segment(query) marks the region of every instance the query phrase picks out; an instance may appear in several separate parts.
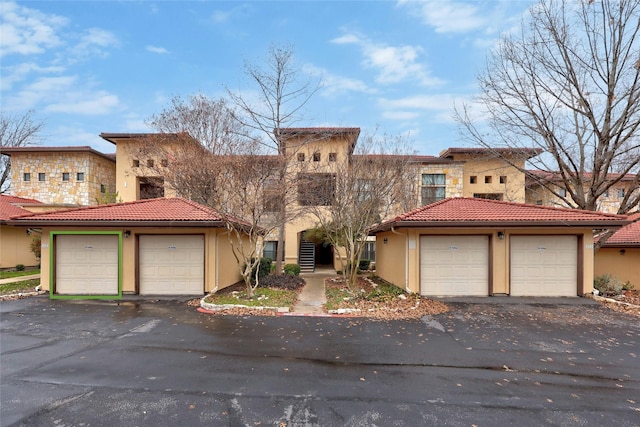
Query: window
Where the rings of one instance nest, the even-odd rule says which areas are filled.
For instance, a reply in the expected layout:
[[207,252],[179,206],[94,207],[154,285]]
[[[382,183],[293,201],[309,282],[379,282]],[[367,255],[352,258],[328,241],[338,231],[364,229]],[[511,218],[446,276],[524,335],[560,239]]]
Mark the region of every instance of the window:
[[477,182],[477,176],[470,176],[470,184],[476,184]]
[[314,152],[313,155],[313,161],[315,162],[319,162],[321,159],[321,154],[318,152]]
[[164,179],[160,177],[139,177],[139,200],[142,200],[156,198],[160,198],[164,197]]
[[501,193],[474,193],[473,197],[476,198],[501,201],[502,199],[503,201],[503,194]]
[[44,182],[46,179],[46,174],[44,173],[38,173],[38,179],[40,182]]
[[618,192],[618,198],[624,198],[625,194],[625,190],[623,189],[619,189]]
[[[277,255],[277,251],[278,241],[266,241],[264,244],[263,253],[263,257],[269,258],[274,261],[276,260]],[[284,249],[282,255],[282,259],[284,262]]]
[[336,179],[335,174],[325,173],[302,173],[298,175],[298,201],[301,206],[328,206],[332,204],[335,195],[336,183]]
[[560,197],[566,197],[566,189],[562,188],[558,190],[558,193]]
[[133,159],[132,162],[132,167],[139,167],[140,165],[140,163],[138,159]]
[[68,182],[70,179],[70,174],[67,172],[63,172],[62,175],[62,180],[66,182]]
[[492,176],[485,176],[484,179],[485,184],[491,184],[492,182]]
[[422,174],[421,201],[423,205],[427,205],[443,199],[446,197],[446,174]]
[[335,162],[337,159],[337,153],[333,152],[331,153],[329,153],[329,162]]
[[361,203],[370,200],[374,200],[374,191],[376,183],[374,179],[358,179],[356,188],[358,200]]
[[607,191],[609,190],[606,191],[601,195],[605,198],[609,197],[609,191]]
[[305,160],[305,153],[298,153],[297,156],[298,162],[304,162]]
[[84,173],[80,172],[78,172],[76,176],[76,180],[79,181],[84,181]]
[[538,205],[543,205],[543,201],[541,200],[537,200],[535,204]]
[[147,167],[152,168],[154,167],[154,160],[152,159],[148,159],[146,163],[147,165]]
[[161,162],[161,166],[164,167],[168,167],[169,164],[168,159],[162,159]]
[[372,262],[376,262],[375,241],[368,241],[366,242],[365,242],[361,258],[363,260],[369,260]]
[[31,174],[29,173],[24,173],[23,176],[23,181],[28,182],[30,182],[31,178]]
[[499,179],[500,184],[506,184],[507,182],[507,176],[500,176]]
[[100,184],[100,192],[103,194],[107,193],[106,192],[106,185],[102,184]]

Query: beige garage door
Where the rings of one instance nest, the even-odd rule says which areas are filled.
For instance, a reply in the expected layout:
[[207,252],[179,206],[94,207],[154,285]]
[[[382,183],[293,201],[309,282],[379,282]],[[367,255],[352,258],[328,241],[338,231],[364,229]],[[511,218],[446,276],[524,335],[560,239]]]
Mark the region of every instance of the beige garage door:
[[73,295],[118,295],[118,235],[56,235],[55,240],[55,293]]
[[422,236],[420,244],[420,254],[421,294],[435,296],[488,296],[488,266],[489,262],[488,251],[488,236]]
[[139,261],[140,283],[140,294],[155,295],[200,295],[204,293],[204,237],[200,235],[144,235],[139,237]]
[[577,296],[577,236],[512,236],[510,240],[511,290],[510,295],[515,296]]

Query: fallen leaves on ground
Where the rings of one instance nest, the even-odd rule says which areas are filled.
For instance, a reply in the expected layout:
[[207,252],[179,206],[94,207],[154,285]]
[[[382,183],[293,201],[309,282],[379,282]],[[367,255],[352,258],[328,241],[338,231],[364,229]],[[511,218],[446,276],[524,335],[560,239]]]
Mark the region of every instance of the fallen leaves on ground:
[[640,317],[640,290],[629,290],[624,292],[624,294],[618,297],[614,297],[616,300],[627,304],[621,304],[605,300],[601,303],[608,308],[615,311],[629,314]]

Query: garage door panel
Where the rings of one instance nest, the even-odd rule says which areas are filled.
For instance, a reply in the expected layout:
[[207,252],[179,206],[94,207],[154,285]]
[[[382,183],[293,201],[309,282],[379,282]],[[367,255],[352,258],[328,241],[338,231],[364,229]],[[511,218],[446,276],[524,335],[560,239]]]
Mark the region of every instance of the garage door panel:
[[119,271],[118,260],[118,235],[57,235],[55,241],[56,261],[55,290],[56,294],[81,295],[118,295],[118,275]]
[[140,236],[139,247],[140,294],[155,295],[195,295],[204,293],[204,237],[200,235],[150,235]]
[[577,296],[577,236],[512,236],[510,240],[511,251],[511,287],[510,294],[514,296]]
[[484,296],[488,295],[488,236],[421,236],[421,294],[426,295],[440,296],[473,295]]

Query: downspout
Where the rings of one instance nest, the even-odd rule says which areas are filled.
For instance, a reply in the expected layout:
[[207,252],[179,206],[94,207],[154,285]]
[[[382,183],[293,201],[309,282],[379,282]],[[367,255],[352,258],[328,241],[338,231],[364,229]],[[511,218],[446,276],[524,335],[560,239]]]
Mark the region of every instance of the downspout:
[[405,290],[409,293],[413,293],[409,288],[408,284],[409,274],[409,239],[407,234],[402,234],[404,233],[397,232],[393,226],[392,225],[390,230],[393,234],[400,235],[405,237],[405,246],[406,244],[405,253]]

